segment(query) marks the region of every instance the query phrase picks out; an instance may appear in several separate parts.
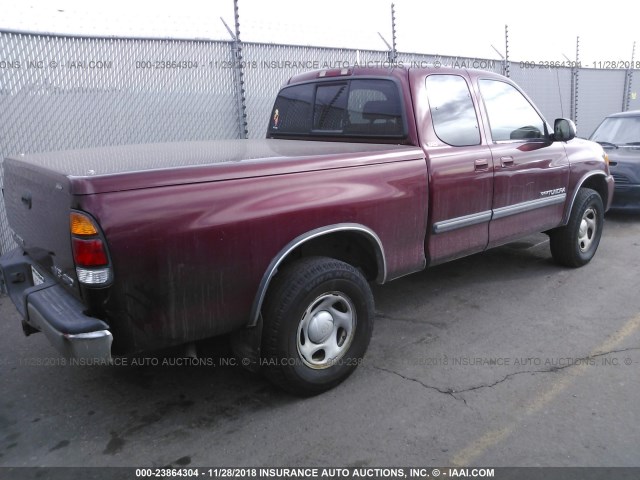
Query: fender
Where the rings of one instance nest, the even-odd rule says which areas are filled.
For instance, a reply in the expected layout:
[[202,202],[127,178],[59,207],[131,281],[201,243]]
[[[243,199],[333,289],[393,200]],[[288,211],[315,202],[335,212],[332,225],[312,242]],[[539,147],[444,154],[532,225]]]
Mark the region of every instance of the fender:
[[[581,177],[577,183],[576,181],[576,186],[571,196],[570,202],[567,205],[562,221],[562,225],[566,225],[569,219],[576,197],[578,192],[583,186],[589,178],[597,176],[602,176],[606,182],[610,175],[608,175],[603,171],[590,171]],[[603,199],[605,210],[607,210],[607,203],[609,203],[610,199]],[[610,198],[611,195],[608,191],[607,194]]]
[[342,223],[318,228],[310,231],[297,237],[288,243],[273,259],[270,263],[262,278],[257,292],[253,302],[249,320],[247,327],[252,327],[256,326],[259,320],[261,308],[267,291],[271,281],[278,271],[278,268],[288,255],[298,247],[311,240],[329,234],[339,232],[356,232],[361,234],[368,239],[374,248],[378,270],[377,282],[382,284],[386,281],[387,273],[386,256],[385,258],[384,248],[380,239],[374,231],[364,225],[353,223]]

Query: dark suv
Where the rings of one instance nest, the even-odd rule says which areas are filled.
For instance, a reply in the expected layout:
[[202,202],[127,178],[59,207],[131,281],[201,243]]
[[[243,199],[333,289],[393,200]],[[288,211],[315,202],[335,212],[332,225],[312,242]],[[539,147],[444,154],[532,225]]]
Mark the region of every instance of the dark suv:
[[609,155],[611,173],[615,180],[615,190],[612,208],[617,209],[627,209],[640,211],[640,110],[618,113],[607,116],[591,136],[590,140],[600,143]]

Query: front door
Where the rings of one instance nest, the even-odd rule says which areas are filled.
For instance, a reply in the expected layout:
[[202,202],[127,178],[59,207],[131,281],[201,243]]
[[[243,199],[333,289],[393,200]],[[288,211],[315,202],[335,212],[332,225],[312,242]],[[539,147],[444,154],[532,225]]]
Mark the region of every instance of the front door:
[[489,247],[508,242],[525,234],[543,231],[558,226],[562,220],[569,176],[569,164],[563,143],[551,140],[545,121],[522,93],[509,83],[494,79],[480,79],[478,83],[489,125],[488,136],[492,159],[495,166],[494,175],[493,213],[489,229]]

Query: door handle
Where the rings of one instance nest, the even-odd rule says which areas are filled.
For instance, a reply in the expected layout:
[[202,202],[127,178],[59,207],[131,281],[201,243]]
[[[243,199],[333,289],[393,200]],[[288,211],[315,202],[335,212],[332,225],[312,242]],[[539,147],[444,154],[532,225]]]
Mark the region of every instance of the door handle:
[[510,156],[500,157],[501,165],[503,168],[509,166],[509,165],[513,165],[514,161],[513,157]]
[[488,168],[488,161],[485,159],[478,159],[480,160],[475,160],[474,164],[475,168],[475,170],[487,170]]

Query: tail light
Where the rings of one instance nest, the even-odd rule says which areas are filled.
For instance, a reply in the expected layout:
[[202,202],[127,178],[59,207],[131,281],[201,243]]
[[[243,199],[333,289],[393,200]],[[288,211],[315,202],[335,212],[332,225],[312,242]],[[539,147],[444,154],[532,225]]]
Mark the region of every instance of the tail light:
[[73,211],[70,215],[70,227],[73,256],[76,267],[76,271],[79,282],[89,285],[103,285],[110,281],[111,277],[111,271],[106,246],[95,223],[88,215]]

